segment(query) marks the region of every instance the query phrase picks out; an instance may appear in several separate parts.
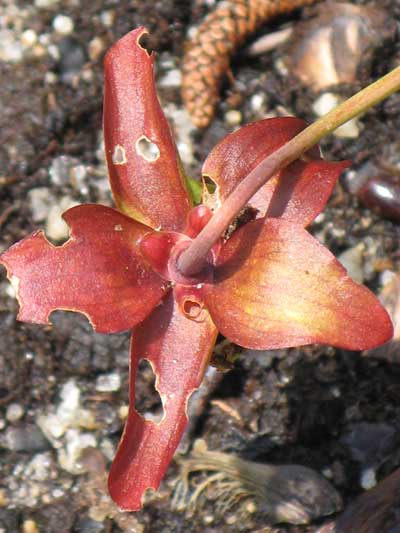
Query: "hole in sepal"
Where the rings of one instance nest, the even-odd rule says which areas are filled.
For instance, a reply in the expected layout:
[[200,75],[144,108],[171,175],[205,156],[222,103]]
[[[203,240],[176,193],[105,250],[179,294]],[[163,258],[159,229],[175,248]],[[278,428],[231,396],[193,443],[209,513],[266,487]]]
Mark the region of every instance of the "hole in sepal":
[[136,141],[136,150],[137,154],[144,158],[147,162],[155,162],[160,156],[160,150],[157,144],[154,143],[144,135]]
[[185,316],[189,319],[198,322],[204,322],[205,318],[204,306],[198,302],[187,298],[182,303],[182,311]]
[[209,194],[214,194],[217,188],[217,185],[215,181],[210,177],[206,175],[203,175],[202,178],[204,189],[206,189]]
[[156,42],[155,38],[145,31],[140,36],[138,40],[138,44],[141,48],[145,50],[150,57],[154,50],[156,50]]
[[202,203],[214,211],[219,208],[221,204],[218,191],[218,185],[211,177],[206,175],[202,175],[202,187],[203,191],[202,198]]
[[156,377],[151,364],[147,359],[141,359],[138,364],[135,386],[135,409],[145,420],[159,423],[163,418],[164,412],[160,395],[155,386],[156,382]]

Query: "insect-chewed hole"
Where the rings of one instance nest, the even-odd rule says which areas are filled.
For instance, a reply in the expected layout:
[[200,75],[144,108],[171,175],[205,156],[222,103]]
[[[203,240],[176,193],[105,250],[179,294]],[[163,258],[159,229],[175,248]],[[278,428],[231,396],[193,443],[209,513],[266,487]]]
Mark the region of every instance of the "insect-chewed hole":
[[184,312],[188,317],[193,318],[197,318],[200,313],[202,308],[201,307],[198,302],[190,300],[191,299],[187,299],[184,301],[183,308]]
[[149,57],[153,51],[156,47],[155,48],[156,41],[155,43],[155,38],[150,35],[146,32],[145,32],[139,37],[138,44],[148,53]]
[[149,140],[146,136],[142,136],[137,140],[136,145],[136,152],[148,162],[153,162],[157,160],[160,156],[160,150],[158,146],[154,143]]
[[215,191],[217,186],[214,180],[212,180],[209,176],[205,175],[203,175],[202,178],[203,183],[209,194],[213,194]]
[[188,299],[185,299],[184,304],[183,302],[182,310],[186,317],[194,321],[199,322],[203,322],[205,318],[205,311],[203,306],[196,301]]
[[135,409],[143,418],[157,423],[162,420],[164,412],[160,396],[155,387],[156,378],[151,363],[145,359],[141,359],[138,366],[135,387]]
[[126,152],[124,147],[120,145],[116,145],[113,152],[112,156],[112,160],[113,164],[118,165],[126,164],[127,162]]

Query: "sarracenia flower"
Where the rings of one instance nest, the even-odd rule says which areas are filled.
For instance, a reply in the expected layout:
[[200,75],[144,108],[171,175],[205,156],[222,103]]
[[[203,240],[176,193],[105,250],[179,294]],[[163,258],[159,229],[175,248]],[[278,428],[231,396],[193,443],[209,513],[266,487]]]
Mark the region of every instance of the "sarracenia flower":
[[[157,99],[153,74],[153,57],[140,42],[146,30],[139,28],[124,37],[111,48],[105,60],[104,132],[107,160],[116,209],[98,205],[82,205],[68,210],[63,217],[70,227],[70,239],[61,246],[53,246],[39,230],[13,246],[0,257],[16,290],[20,306],[18,318],[27,322],[48,323],[51,312],[60,309],[84,313],[97,332],[110,333],[132,329],[129,415],[109,477],[109,492],[120,507],[129,510],[139,510],[145,489],[157,488],[171,460],[187,423],[187,404],[192,392],[199,387],[219,330],[227,338],[244,347],[256,349],[284,348],[312,343],[330,344],[352,350],[370,348],[388,340],[392,333],[391,320],[369,289],[353,282],[333,255],[304,229],[323,208],[339,175],[348,163],[323,161],[314,149],[265,184],[250,201],[256,217],[225,236],[211,249],[202,272],[186,277],[177,266],[177,259],[213,215],[211,205],[221,210],[228,195],[259,161],[285,143],[306,126],[303,121],[293,117],[264,120],[244,127],[227,137],[210,153],[202,172],[217,186],[211,195],[205,187],[204,205],[193,207],[186,180],[169,127]],[[135,372],[141,359],[149,361],[156,376],[156,388],[162,400],[163,417],[159,424],[142,418],[135,409]]]

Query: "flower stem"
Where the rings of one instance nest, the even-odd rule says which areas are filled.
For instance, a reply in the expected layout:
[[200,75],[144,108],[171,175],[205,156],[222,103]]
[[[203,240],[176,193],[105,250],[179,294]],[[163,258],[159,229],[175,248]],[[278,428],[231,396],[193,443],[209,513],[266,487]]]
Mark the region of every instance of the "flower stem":
[[211,248],[225,231],[235,217],[257,191],[262,186],[279,171],[301,156],[305,152],[320,141],[323,137],[332,132],[344,123],[369,109],[400,89],[400,66],[399,66],[350,98],[306,128],[280,148],[260,162],[239,184],[213,216],[187,249],[180,256],[178,262],[178,268],[184,275],[191,276],[201,271],[205,264],[207,255]]

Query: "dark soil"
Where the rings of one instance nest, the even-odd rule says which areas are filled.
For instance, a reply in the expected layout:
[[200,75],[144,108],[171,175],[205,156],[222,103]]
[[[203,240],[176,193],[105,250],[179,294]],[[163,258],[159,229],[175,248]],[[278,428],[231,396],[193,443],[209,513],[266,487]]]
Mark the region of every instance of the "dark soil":
[[[17,306],[2,268],[0,282],[0,531],[87,532],[146,531],[150,532],[217,531],[315,532],[320,525],[269,527],[263,513],[247,514],[245,521],[219,514],[212,498],[202,501],[191,518],[171,509],[172,483],[179,473],[175,464],[170,469],[160,491],[139,514],[124,516],[106,499],[103,459],[110,461],[122,430],[121,408],[127,404],[129,337],[125,335],[104,336],[94,333],[83,317],[61,312],[54,313],[52,328],[16,322]],[[107,47],[135,26],[144,25],[151,31],[151,45],[158,53],[157,79],[162,79],[170,70],[179,68],[188,26],[196,24],[209,9],[208,2],[176,0],[95,0],[83,3],[65,0],[40,10],[34,2],[18,0],[5,3],[15,7],[8,24],[18,34],[18,12],[28,10],[22,21],[23,29],[34,29],[38,35],[49,34],[52,46],[58,48],[58,58],[46,52],[41,58],[26,54],[16,63],[0,61],[0,252],[35,229],[45,226],[50,207],[63,201],[111,203],[100,140],[102,109],[102,58]],[[247,459],[276,464],[297,463],[330,474],[330,480],[342,496],[345,507],[364,490],[360,483],[362,473],[371,468],[379,481],[400,466],[400,365],[325,346],[264,353],[240,353],[232,370],[214,381],[188,441],[202,437],[210,449],[237,454]],[[192,132],[194,156],[185,163],[192,176],[199,175],[202,160],[218,140],[232,129],[225,117],[229,109],[239,110],[245,123],[262,117],[250,102],[253,94],[263,94],[269,111],[287,110],[309,121],[316,119],[311,107],[318,95],[306,88],[290,73],[286,75],[276,65],[289,48],[282,47],[251,60],[243,51],[232,63],[234,83],[225,84],[215,120],[207,130]],[[338,185],[323,216],[310,229],[336,254],[363,245],[361,273],[365,284],[378,293],[384,272],[399,272],[399,224],[362,206],[345,175]],[[400,94],[395,95],[361,117],[359,137],[346,140],[332,136],[322,142],[326,158],[354,160],[353,170],[372,168],[374,175],[399,177]],[[60,452],[74,435],[44,438],[38,418],[57,413],[63,388],[70,381],[80,392],[80,406],[95,420],[69,426],[68,431],[92,435],[95,466],[79,472],[61,467]],[[345,97],[400,63],[400,40],[395,36],[378,47],[355,81],[332,89]],[[144,368],[138,379],[138,408],[143,412],[155,412],[159,407],[150,372]],[[306,9],[265,25],[259,34],[308,18],[313,9]],[[74,21],[74,31],[67,37],[56,36],[51,23],[60,12]],[[160,86],[161,103],[181,108],[179,88]],[[98,377],[118,374],[122,385],[104,393],[98,385]],[[52,198],[44,216],[34,215],[38,208],[36,192],[40,187]],[[386,0],[378,3],[400,23],[399,0]],[[104,49],[92,60],[89,55],[89,43],[100,37]],[[72,178],[68,169],[84,168],[82,178]],[[228,406],[241,416],[229,416],[221,406]],[[106,25],[107,12],[114,15],[114,23]]]

